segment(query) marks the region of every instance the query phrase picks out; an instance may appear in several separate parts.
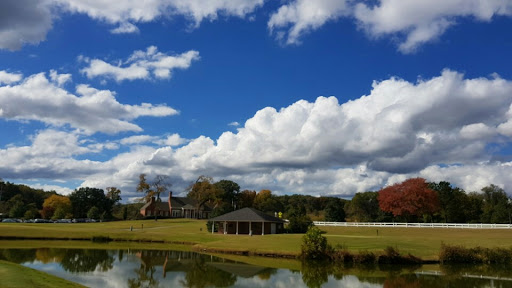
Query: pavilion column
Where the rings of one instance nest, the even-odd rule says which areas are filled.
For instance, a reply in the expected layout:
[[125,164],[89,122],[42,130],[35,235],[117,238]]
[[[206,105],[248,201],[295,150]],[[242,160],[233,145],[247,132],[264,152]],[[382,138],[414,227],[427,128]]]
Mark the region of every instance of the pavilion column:
[[238,235],[239,223],[240,222],[236,221],[236,235]]
[[214,234],[214,231],[215,223],[216,222],[212,221],[212,234]]
[[227,224],[226,220],[225,222],[224,220],[224,234],[227,234],[226,228]]
[[249,221],[249,233],[252,237],[252,223],[253,222]]
[[262,222],[262,235],[264,235],[264,229],[265,227],[264,226],[265,222]]

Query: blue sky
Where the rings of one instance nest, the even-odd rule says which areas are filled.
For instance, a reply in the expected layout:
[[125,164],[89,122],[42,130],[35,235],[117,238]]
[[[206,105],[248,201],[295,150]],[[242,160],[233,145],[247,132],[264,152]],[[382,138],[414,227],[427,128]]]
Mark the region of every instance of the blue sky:
[[136,196],[135,188],[139,173],[170,176],[175,193],[182,193],[187,185],[202,175],[212,176],[215,180],[230,179],[251,190],[269,189],[278,194],[337,195],[350,198],[356,192],[372,190],[412,177],[423,177],[430,181],[448,181],[471,192],[493,183],[510,190],[512,118],[512,57],[512,1],[480,1],[476,0],[414,1],[301,0],[279,1],[250,0],[246,1],[153,0],[148,2],[51,0],[37,2],[8,0],[0,3],[0,87],[0,177],[9,181],[57,191],[66,195],[79,186],[120,187],[126,201]]

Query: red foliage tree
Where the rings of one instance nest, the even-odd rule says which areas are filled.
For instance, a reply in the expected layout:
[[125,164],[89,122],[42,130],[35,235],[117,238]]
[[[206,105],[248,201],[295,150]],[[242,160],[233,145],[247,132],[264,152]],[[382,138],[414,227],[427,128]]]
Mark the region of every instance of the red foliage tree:
[[381,189],[378,194],[379,205],[382,211],[389,212],[396,216],[402,216],[408,219],[412,216],[421,216],[425,214],[431,214],[435,212],[439,209],[439,202],[437,193],[428,187],[425,179],[421,178],[412,178],[400,183]]

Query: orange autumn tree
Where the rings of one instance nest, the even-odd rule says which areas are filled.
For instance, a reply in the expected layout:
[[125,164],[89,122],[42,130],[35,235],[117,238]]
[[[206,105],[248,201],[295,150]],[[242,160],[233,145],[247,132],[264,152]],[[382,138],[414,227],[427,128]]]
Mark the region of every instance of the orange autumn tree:
[[436,192],[428,187],[425,179],[421,178],[412,178],[400,183],[395,184],[381,189],[378,193],[378,197],[379,205],[382,211],[391,213],[395,216],[403,217],[408,221],[414,216],[419,217],[426,214],[431,214],[439,210],[439,200]]

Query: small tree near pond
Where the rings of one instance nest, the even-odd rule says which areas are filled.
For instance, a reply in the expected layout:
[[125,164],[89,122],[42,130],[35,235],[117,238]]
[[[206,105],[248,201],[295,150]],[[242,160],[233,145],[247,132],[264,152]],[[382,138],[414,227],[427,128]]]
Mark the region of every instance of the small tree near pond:
[[329,257],[329,251],[333,251],[331,247],[327,242],[327,238],[322,235],[324,233],[320,229],[315,226],[310,226],[308,230],[302,239],[301,252],[301,258],[308,260],[318,260],[325,259]]

